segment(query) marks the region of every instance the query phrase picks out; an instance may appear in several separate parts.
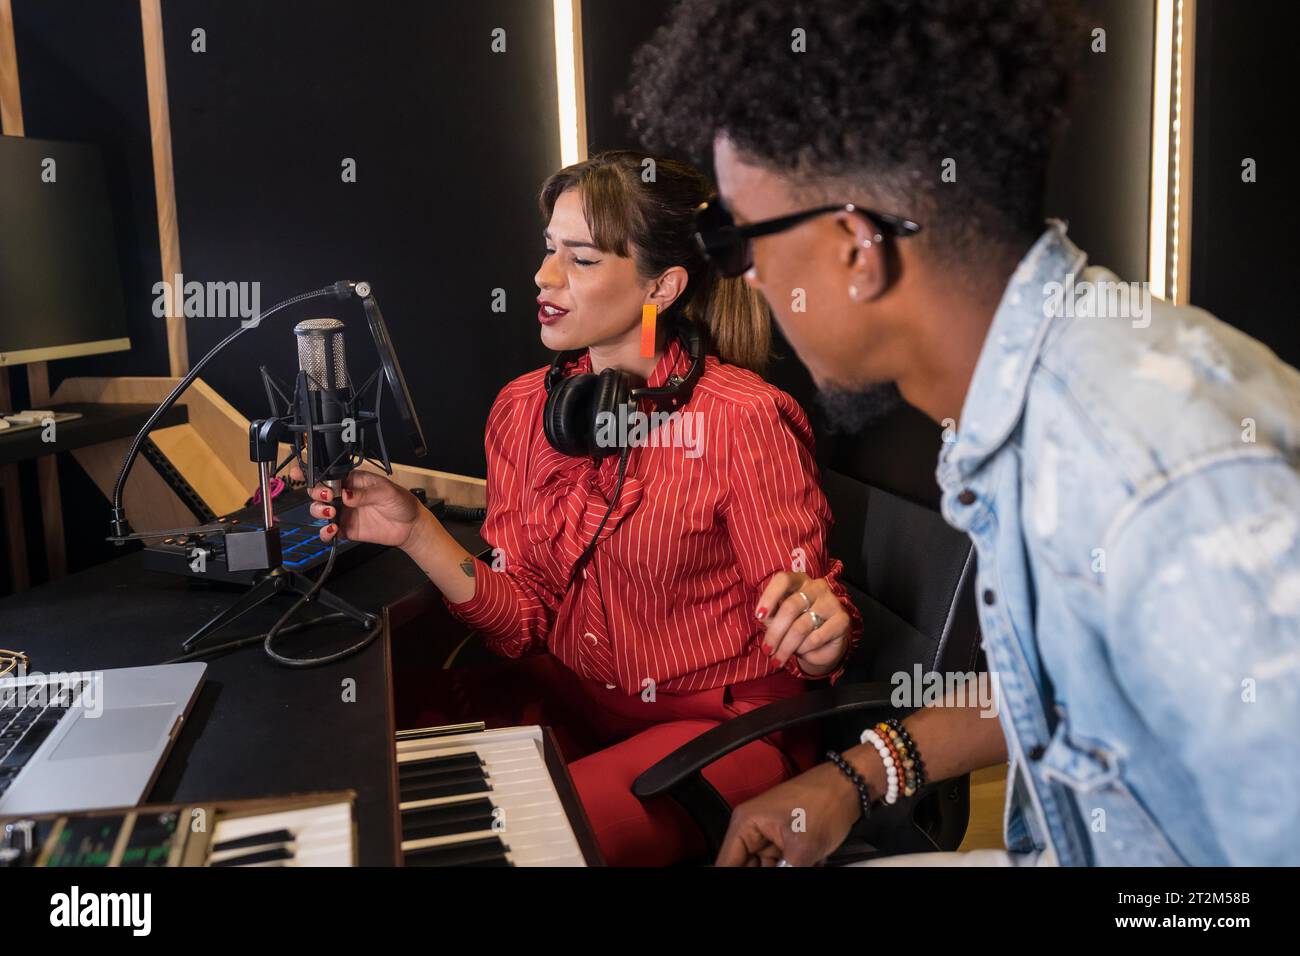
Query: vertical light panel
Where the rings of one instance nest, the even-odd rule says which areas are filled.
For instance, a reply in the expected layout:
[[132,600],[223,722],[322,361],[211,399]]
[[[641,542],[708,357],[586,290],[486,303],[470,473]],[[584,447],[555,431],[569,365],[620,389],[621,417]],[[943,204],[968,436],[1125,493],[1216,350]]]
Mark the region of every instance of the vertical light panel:
[[1171,114],[1171,96],[1173,40],[1174,0],[1157,0],[1156,12],[1153,89],[1151,171],[1148,275],[1152,294],[1159,298],[1166,299],[1167,251],[1167,232],[1169,164],[1169,122]]
[[1186,302],[1189,285],[1189,261],[1191,218],[1191,153],[1192,85],[1194,61],[1194,0],[1157,0],[1156,11],[1152,118],[1151,193],[1149,241],[1149,277],[1152,295],[1175,303]]
[[581,21],[581,0],[553,0],[553,8],[559,121],[562,167],[587,159],[585,119],[585,93],[583,77]]
[[1169,285],[1173,302],[1181,304],[1189,302],[1191,264],[1192,188],[1196,0],[1177,0],[1174,80],[1173,85],[1174,106],[1172,151],[1174,162],[1171,245],[1173,261]]

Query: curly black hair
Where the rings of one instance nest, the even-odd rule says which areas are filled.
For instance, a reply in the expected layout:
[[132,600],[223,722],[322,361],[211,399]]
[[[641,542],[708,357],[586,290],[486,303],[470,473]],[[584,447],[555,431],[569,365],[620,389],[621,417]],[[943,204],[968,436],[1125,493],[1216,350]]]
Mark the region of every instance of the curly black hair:
[[[924,221],[927,244],[951,252],[980,240],[1022,241],[1040,233],[1048,159],[1063,117],[1077,53],[1085,45],[1081,22],[1070,0],[683,0],[667,22],[635,56],[633,79],[624,103],[634,129],[648,149],[681,151],[697,161],[708,155],[715,134],[723,133],[748,159],[788,176],[799,191],[829,200],[886,203],[886,211]],[[956,182],[943,182],[944,160],[955,160]],[[806,52],[795,52],[801,29]]]

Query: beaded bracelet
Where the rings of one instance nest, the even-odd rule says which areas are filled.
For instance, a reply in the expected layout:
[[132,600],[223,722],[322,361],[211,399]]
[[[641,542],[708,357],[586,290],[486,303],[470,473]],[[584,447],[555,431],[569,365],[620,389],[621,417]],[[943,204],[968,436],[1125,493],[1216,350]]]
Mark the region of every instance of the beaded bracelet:
[[882,800],[887,804],[893,805],[897,800],[899,793],[899,786],[898,767],[893,753],[879,733],[873,728],[869,728],[860,736],[861,743],[870,744],[875,748],[885,767],[886,781],[886,789]]
[[874,729],[894,756],[897,765],[901,795],[909,798],[916,792],[914,771],[907,764],[914,764],[910,754],[906,752],[899,736],[888,724],[881,722],[876,725]]
[[885,727],[890,735],[890,739],[903,754],[902,769],[905,775],[906,787],[905,796],[912,796],[925,785],[924,765],[919,752],[911,735],[897,718],[889,718],[876,728]]
[[871,812],[871,798],[865,782],[841,754],[833,750],[828,750],[826,755],[849,779],[857,789],[862,809],[862,818],[869,817]]

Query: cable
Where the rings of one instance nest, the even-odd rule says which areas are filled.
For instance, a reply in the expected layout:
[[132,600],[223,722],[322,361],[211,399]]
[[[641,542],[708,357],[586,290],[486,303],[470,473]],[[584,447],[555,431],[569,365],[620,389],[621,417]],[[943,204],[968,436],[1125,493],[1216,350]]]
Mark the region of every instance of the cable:
[[579,570],[593,551],[600,538],[601,533],[619,500],[630,453],[630,445],[624,445],[620,455],[620,460],[617,480],[608,507],[597,528],[591,540],[575,562],[571,571],[567,589],[571,586]]
[[[181,663],[210,656],[221,652],[232,651],[251,644],[264,642],[265,634],[260,633],[218,644],[202,647],[183,655],[164,661],[165,664]],[[338,612],[332,612],[285,628],[280,631],[281,636],[300,631],[314,625],[348,619],[348,615]]]
[[276,622],[268,632],[244,637],[220,644],[204,647],[164,662],[178,663],[207,656],[214,653],[235,650],[261,641],[267,655],[275,662],[285,667],[304,668],[319,666],[340,660],[359,652],[368,646],[382,631],[382,619],[376,615],[376,623],[360,641],[340,651],[319,657],[305,658],[286,657],[275,650],[273,644],[277,637],[297,632],[314,625],[352,618],[341,612],[332,612],[286,627],[287,621],[307,603],[313,600],[332,572],[336,557],[338,540],[336,536],[331,542],[327,563],[310,589],[297,600]]
[[273,649],[273,642],[291,616],[314,598],[331,574],[337,553],[338,534],[331,541],[329,556],[325,566],[309,591],[300,597],[297,602],[285,612],[272,628],[266,633],[263,646],[266,653],[273,660],[285,667],[303,668],[322,665],[342,659],[360,651],[370,644],[379,634],[383,628],[382,620],[378,620],[367,635],[359,642],[333,654],[312,658],[292,658],[283,656]]

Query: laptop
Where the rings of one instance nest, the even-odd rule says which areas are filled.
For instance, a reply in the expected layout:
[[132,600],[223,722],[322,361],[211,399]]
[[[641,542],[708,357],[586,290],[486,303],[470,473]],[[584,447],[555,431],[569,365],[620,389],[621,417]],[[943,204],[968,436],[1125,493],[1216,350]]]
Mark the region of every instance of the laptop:
[[0,816],[136,805],[146,795],[195,700],[207,666],[203,662],[184,663],[75,673],[31,674],[0,679]]

